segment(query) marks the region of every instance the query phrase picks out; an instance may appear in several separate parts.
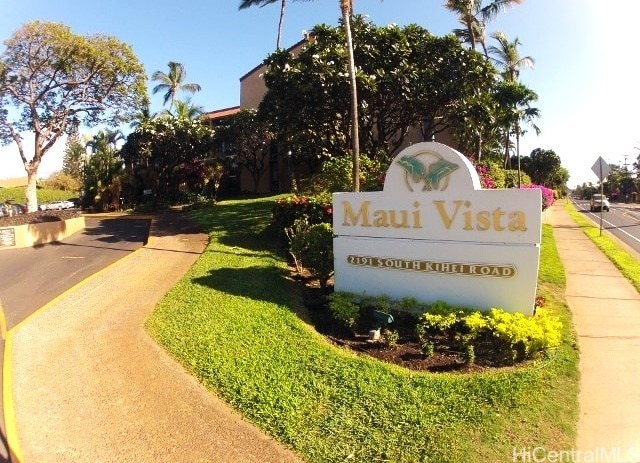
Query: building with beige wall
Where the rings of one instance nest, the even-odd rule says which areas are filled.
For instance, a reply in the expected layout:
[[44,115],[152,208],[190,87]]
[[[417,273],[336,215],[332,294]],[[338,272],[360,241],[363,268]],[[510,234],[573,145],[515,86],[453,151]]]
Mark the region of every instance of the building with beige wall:
[[[262,75],[267,71],[267,66],[262,63],[240,77],[240,102],[239,106],[212,111],[204,114],[203,119],[209,122],[213,127],[224,122],[224,119],[246,109],[257,109],[268,91]],[[258,193],[274,193],[291,191],[290,152],[279,153],[274,143],[267,162],[268,166],[258,185]],[[238,180],[237,188],[241,191],[253,191],[253,182],[250,173],[243,169],[236,173]],[[412,144],[424,141],[419,128],[415,127],[409,130],[401,146],[395,151],[397,152]],[[298,42],[287,50],[295,56],[299,54],[307,42],[314,40],[313,36],[307,35],[304,39]],[[437,141],[451,146],[455,146],[449,132],[438,133],[433,141]],[[223,154],[232,154],[232,140],[228,145],[220,148]]]

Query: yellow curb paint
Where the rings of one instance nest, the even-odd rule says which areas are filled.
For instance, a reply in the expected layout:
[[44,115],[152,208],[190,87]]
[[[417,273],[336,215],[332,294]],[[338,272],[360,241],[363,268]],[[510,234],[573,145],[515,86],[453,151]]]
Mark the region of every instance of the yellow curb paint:
[[12,384],[12,364],[13,344],[12,346],[13,331],[8,331],[5,341],[3,364],[3,400],[4,418],[8,451],[12,462],[17,463],[21,463],[23,460],[22,452],[19,443],[14,406]]
[[0,336],[3,341],[6,337],[7,333],[7,328],[6,321],[4,313],[4,309],[3,309],[1,301],[0,302]]
[[80,288],[115,265],[129,259],[143,249],[149,246],[151,239],[149,235],[147,244],[91,275],[56,297],[46,304],[35,311],[19,323],[7,331],[4,313],[0,305],[0,330],[2,330],[3,338],[5,343],[4,347],[3,370],[3,389],[2,394],[7,443],[10,456],[13,463],[22,463],[23,459],[22,452],[19,441],[17,427],[15,417],[15,411],[13,398],[12,379],[13,335],[24,325],[29,321],[44,312],[68,294]]

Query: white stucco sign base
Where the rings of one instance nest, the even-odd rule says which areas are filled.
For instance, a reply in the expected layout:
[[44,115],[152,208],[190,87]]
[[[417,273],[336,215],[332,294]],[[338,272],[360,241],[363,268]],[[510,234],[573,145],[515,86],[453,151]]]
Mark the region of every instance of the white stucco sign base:
[[397,155],[387,171],[383,192],[333,193],[333,206],[335,290],[372,296],[387,295],[395,299],[410,297],[428,303],[440,300],[453,304],[484,310],[495,307],[511,312],[533,313],[539,261],[541,230],[541,192],[536,189],[485,190],[480,188],[480,180],[472,164],[460,153],[442,144],[430,142],[410,146]]

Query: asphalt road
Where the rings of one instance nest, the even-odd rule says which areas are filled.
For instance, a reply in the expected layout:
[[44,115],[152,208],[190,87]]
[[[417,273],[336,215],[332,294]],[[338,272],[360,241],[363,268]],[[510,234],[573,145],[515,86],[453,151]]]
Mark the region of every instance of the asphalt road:
[[[609,212],[602,212],[602,227],[614,235],[638,253],[640,253],[640,206],[638,205],[619,203],[611,203]],[[600,224],[600,212],[589,212],[589,202],[584,200],[578,200],[574,202],[579,210],[592,220],[598,225]]]
[[145,219],[119,218],[98,218],[86,217],[86,228],[61,242],[53,243],[31,248],[4,250],[0,253],[0,299],[4,313],[8,330],[15,326],[39,308],[94,273],[141,247],[148,239],[149,221]]

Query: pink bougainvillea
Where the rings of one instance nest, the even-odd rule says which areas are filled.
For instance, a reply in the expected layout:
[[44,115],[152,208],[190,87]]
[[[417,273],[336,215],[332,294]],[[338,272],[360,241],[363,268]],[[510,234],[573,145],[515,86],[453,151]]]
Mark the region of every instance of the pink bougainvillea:
[[474,166],[480,178],[482,188],[487,189],[495,189],[496,187],[494,180],[490,176],[487,167],[479,164]]
[[541,185],[530,184],[532,185],[522,185],[521,188],[524,189],[531,189],[535,188],[541,190],[542,200],[542,210],[545,210],[553,204],[555,200],[553,190]]

